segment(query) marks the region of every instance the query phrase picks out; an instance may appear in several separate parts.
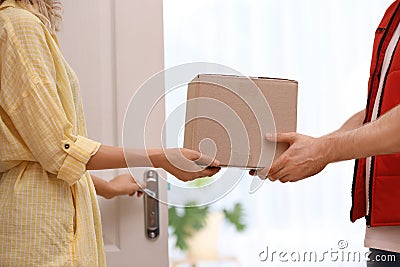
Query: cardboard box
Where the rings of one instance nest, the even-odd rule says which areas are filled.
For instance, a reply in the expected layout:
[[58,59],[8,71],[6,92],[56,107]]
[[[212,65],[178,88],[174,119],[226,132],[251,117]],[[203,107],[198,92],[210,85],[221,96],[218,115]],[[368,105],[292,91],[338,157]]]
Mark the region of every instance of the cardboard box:
[[257,169],[267,166],[287,149],[288,144],[275,144],[265,140],[265,133],[286,132],[295,132],[297,121],[297,105],[298,83],[292,80],[265,78],[253,78],[223,75],[202,74],[197,76],[189,83],[186,108],[186,119],[184,139],[184,147],[202,152],[215,157],[221,162],[221,166]]

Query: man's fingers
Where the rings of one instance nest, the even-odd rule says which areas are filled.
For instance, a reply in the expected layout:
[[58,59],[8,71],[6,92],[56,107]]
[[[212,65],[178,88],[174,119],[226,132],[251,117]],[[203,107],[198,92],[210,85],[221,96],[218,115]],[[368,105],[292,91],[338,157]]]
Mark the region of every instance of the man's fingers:
[[280,180],[284,178],[288,175],[287,170],[284,168],[282,168],[282,169],[272,174],[273,173],[269,173],[267,177],[272,181],[275,181]]
[[278,180],[282,183],[285,183],[293,181],[292,180],[292,179],[290,175],[286,175],[282,177]]
[[261,179],[264,180],[267,178],[267,175],[269,171],[269,168],[264,168],[264,169],[256,171],[255,174],[256,175]]
[[283,169],[285,165],[284,164],[281,158],[282,156],[279,158],[274,162],[269,170],[267,175],[270,176],[274,176]]
[[257,175],[261,179],[265,180],[264,179],[271,177],[275,177],[278,172],[279,172],[285,167],[286,163],[286,157],[284,152],[279,158],[274,161],[270,168],[266,168],[257,171],[253,170],[250,171],[250,175]]

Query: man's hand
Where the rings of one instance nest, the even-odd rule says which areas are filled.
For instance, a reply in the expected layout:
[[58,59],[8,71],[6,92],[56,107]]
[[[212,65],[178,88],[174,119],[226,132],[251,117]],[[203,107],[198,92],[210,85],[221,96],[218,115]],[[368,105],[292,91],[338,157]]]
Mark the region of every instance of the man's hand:
[[277,159],[273,163],[270,169],[265,169],[258,172],[257,175],[263,179],[268,178],[272,181],[280,180],[282,183],[291,182],[295,182],[312,176],[322,171],[329,162],[330,145],[322,138],[315,138],[295,133],[279,133],[275,136],[266,136],[267,140],[271,142],[279,142],[289,143],[289,148]]
[[154,167],[158,168],[162,168],[174,176],[183,181],[190,181],[199,178],[206,177],[210,177],[216,174],[220,169],[218,161],[208,156],[202,154],[196,151],[183,148],[176,148],[172,149],[165,149],[164,151],[160,149],[149,151],[149,155]]

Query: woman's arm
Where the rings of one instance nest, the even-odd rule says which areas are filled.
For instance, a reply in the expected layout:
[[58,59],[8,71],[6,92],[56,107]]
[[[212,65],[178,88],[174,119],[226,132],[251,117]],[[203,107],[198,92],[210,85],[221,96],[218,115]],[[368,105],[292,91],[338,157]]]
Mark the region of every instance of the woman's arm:
[[[124,150],[124,148],[101,145],[96,154],[93,155],[89,160],[86,166],[87,170],[93,170],[110,169],[132,167],[147,167],[162,168],[182,181],[188,181],[203,177],[212,176],[220,170],[218,161],[210,158],[196,151],[185,149],[141,149],[134,149]],[[211,166],[208,168],[203,168],[199,165]]]
[[101,145],[96,154],[91,157],[86,165],[87,170],[100,170],[109,169],[126,168],[127,166],[124,155],[123,148],[104,145]]

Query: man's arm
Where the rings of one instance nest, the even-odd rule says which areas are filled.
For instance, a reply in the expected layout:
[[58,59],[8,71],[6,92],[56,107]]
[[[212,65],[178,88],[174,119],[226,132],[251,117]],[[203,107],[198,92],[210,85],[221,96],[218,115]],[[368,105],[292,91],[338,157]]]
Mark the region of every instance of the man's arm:
[[332,135],[340,132],[344,132],[356,129],[362,126],[365,116],[365,109],[363,110],[358,112],[352,116],[337,130],[329,134],[330,135]]
[[[326,137],[332,136],[338,133],[342,133],[348,131],[356,129],[362,126],[365,115],[365,109],[363,110],[358,112],[351,116],[340,128],[330,134],[323,136]],[[251,176],[257,174],[260,178],[265,179],[269,173],[270,176],[271,172],[269,165],[268,167],[264,169],[257,172],[253,170],[249,172]],[[270,141],[274,141],[276,139],[272,138],[266,138]],[[274,178],[276,176],[273,176],[269,178],[272,180],[278,180]],[[273,164],[271,167],[272,167],[274,171],[276,167]],[[279,141],[281,140],[280,138],[278,142],[285,142],[283,141]],[[278,135],[278,139],[280,136],[282,135]],[[275,172],[271,173],[274,174]],[[294,135],[296,134],[291,134]]]
[[330,151],[328,158],[329,162],[335,162],[352,159],[363,158],[371,156],[388,154],[392,154],[400,152],[400,104],[382,116],[377,120],[356,129],[342,133],[337,133],[322,139],[324,140]]
[[[399,105],[375,121],[354,129],[345,131],[337,131],[333,133],[319,138],[315,138],[294,133],[286,133],[279,134],[275,137],[266,138],[271,141],[282,142],[286,142],[290,144],[289,149],[278,158],[273,164],[267,176],[272,180],[279,180],[283,182],[295,182],[314,175],[323,170],[329,163],[358,158],[363,158],[375,155],[390,154],[400,152],[400,107]],[[348,126],[353,124],[349,122]]]

